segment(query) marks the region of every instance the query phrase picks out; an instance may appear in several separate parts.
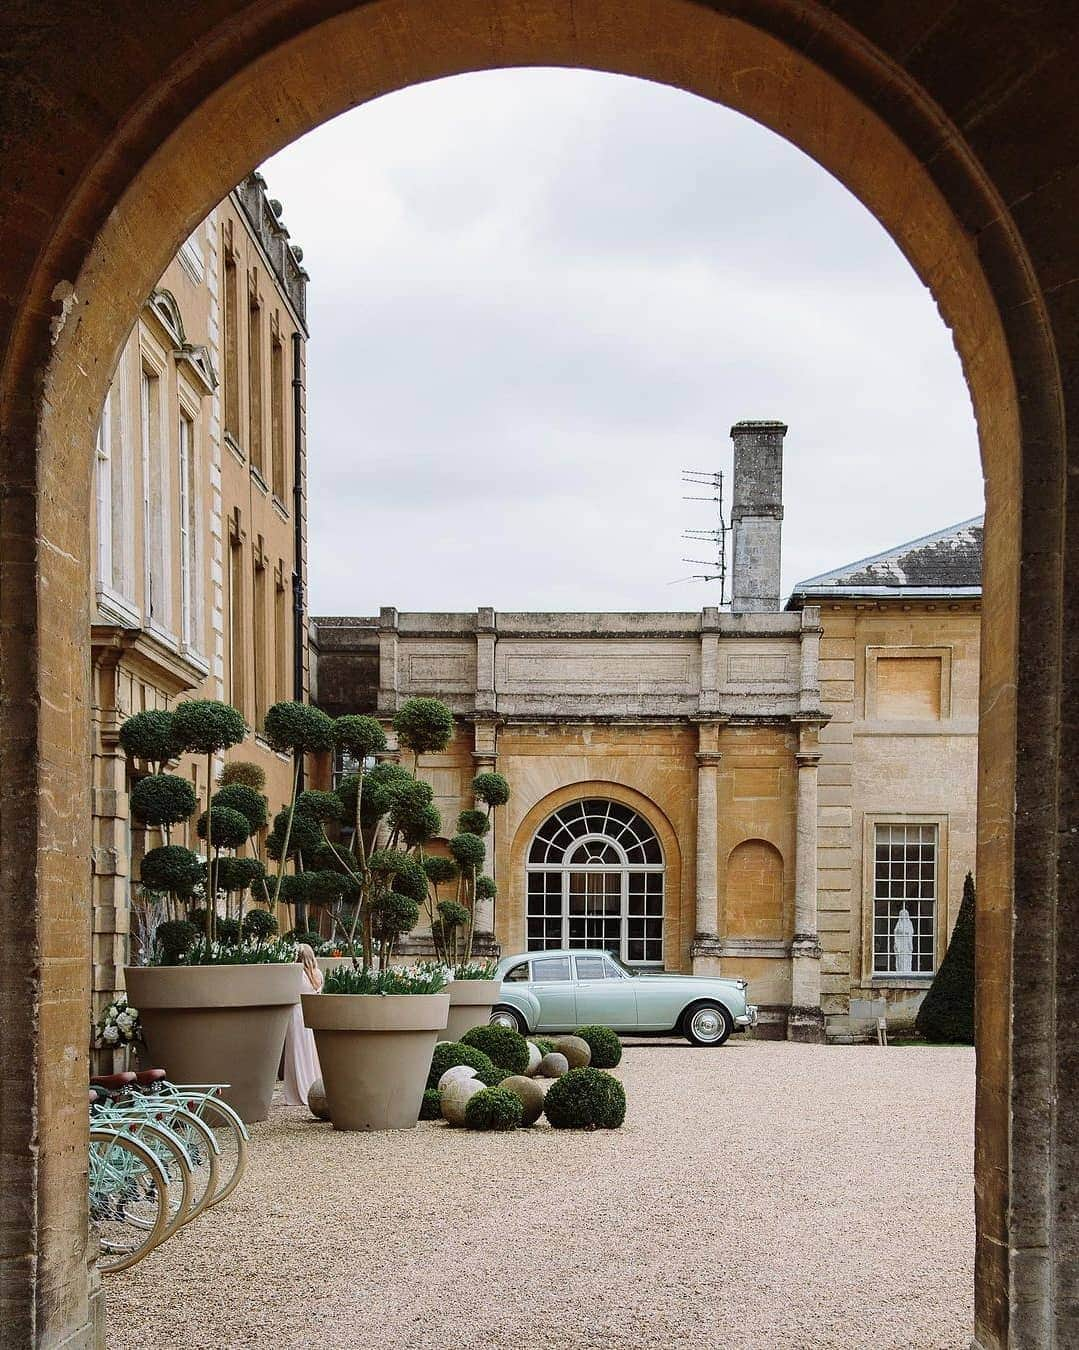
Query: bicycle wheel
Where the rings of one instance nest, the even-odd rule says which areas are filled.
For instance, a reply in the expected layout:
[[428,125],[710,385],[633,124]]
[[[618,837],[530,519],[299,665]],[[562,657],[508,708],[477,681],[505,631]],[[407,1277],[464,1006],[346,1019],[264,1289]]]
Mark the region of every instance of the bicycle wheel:
[[168,1180],[158,1158],[143,1143],[124,1132],[108,1129],[91,1129],[89,1148],[89,1213],[101,1247],[97,1266],[103,1273],[113,1273],[128,1268],[151,1251],[164,1239],[169,1219]]
[[220,1146],[211,1128],[187,1107],[171,1103],[161,1122],[176,1134],[183,1144],[192,1165],[192,1190],[191,1207],[185,1222],[189,1222],[215,1201],[220,1182]]
[[202,1095],[196,1100],[188,1098],[188,1109],[202,1120],[215,1135],[220,1151],[218,1189],[210,1204],[215,1205],[227,1198],[237,1187],[245,1172],[248,1154],[248,1131],[238,1114],[225,1102],[213,1095]]
[[193,1200],[193,1180],[194,1166],[181,1139],[170,1129],[159,1122],[133,1117],[124,1124],[125,1132],[135,1137],[150,1150],[160,1163],[166,1178],[165,1196],[168,1209],[168,1220],[165,1232],[161,1240],[173,1236],[191,1215]]

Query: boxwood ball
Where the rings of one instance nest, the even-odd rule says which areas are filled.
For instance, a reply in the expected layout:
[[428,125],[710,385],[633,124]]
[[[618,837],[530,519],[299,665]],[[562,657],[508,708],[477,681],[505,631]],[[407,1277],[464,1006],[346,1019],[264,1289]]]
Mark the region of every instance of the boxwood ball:
[[619,1128],[624,1121],[626,1109],[625,1091],[620,1081],[605,1071],[592,1068],[572,1069],[549,1088],[545,1103],[545,1112],[550,1123],[555,1129],[572,1128],[590,1130]]

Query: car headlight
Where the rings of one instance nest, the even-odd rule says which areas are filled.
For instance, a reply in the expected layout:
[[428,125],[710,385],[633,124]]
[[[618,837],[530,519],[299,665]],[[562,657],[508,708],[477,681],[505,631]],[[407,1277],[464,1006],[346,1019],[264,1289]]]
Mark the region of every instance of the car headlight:
[[737,986],[744,992],[748,987],[748,980],[739,978],[736,981]]

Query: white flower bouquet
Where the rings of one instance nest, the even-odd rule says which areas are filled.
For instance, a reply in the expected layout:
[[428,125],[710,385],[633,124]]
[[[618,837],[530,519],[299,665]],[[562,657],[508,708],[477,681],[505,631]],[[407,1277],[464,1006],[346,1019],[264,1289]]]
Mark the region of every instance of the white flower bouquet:
[[99,1021],[93,1027],[93,1048],[97,1050],[111,1049],[142,1042],[142,1031],[138,1009],[129,1006],[125,995],[119,995],[107,1008]]

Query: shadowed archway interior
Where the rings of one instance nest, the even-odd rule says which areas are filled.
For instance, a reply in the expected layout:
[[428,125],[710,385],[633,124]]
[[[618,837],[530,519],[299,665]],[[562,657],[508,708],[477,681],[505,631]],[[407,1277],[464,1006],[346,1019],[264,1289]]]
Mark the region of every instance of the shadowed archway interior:
[[[0,20],[10,76],[0,113],[5,250],[0,286],[0,488],[0,973],[0,1049],[9,1086],[0,1097],[5,1209],[1,1316],[14,1344],[93,1345],[85,1237],[85,1056],[87,989],[89,514],[93,437],[107,382],[136,310],[191,227],[256,163],[323,120],[396,88],[465,71],[528,65],[576,66],[656,80],[737,109],[791,140],[844,182],[885,227],[931,290],[955,338],[977,414],[988,499],[981,703],[977,1343],[984,1346],[1065,1344],[1076,1313],[1063,1292],[1074,1277],[1075,1235],[1068,1226],[1068,1090],[1063,1088],[1055,991],[1073,953],[1062,935],[1075,790],[1060,775],[1061,739],[1073,735],[1062,674],[1069,624],[1065,537],[1065,414],[1079,371],[1073,292],[1079,268],[1061,194],[1077,172],[1068,77],[1078,40],[1061,5],[951,7],[945,22],[934,5],[891,8],[790,0],[696,3],[685,0],[403,0],[272,0],[258,5],[222,0],[161,14],[155,7],[92,7],[60,0],[40,22],[20,14]],[[1026,1040],[1013,1046],[1012,1026],[1022,1021]]]

